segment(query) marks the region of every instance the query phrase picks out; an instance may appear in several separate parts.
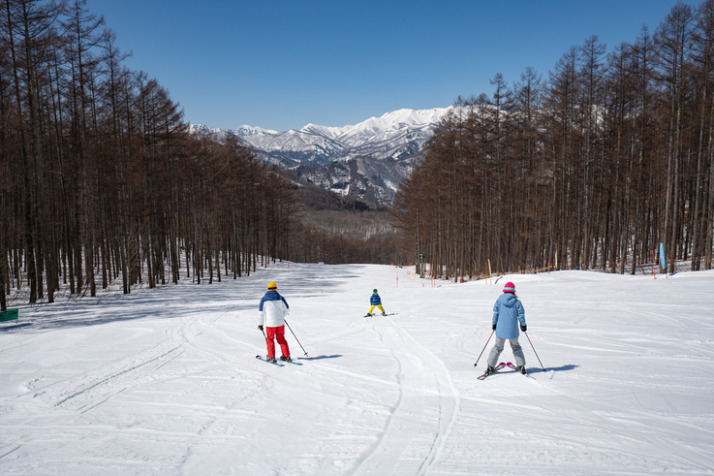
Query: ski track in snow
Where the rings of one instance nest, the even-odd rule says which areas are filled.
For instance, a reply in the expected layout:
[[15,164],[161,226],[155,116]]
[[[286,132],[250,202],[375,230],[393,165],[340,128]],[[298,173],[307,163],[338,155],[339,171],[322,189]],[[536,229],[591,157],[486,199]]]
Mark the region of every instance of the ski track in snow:
[[[209,286],[182,286],[21,309],[22,326],[0,326],[0,474],[207,474],[295,475],[640,474],[714,475],[714,421],[710,393],[714,380],[714,322],[707,318],[714,302],[711,292],[714,272],[688,273],[660,280],[591,273],[511,276],[525,305],[530,335],[549,371],[543,373],[527,339],[521,339],[532,379],[507,370],[477,382],[493,342],[489,343],[476,370],[472,365],[490,333],[491,308],[502,284],[439,282],[435,289],[402,270],[384,266],[291,265],[273,266],[252,276]],[[266,351],[261,333],[257,329],[257,303],[269,280],[275,280],[291,307],[290,323],[310,355],[306,357],[290,331],[285,331],[293,354],[304,365],[277,367],[251,358]],[[372,287],[377,286],[390,316],[362,319]],[[558,293],[566,285],[579,304]],[[500,360],[513,359],[508,345]]]
[[[398,372],[395,379],[399,390],[398,400],[380,437],[363,457],[353,474],[426,474],[439,452],[442,443],[446,439],[458,413],[458,395],[442,362],[413,338],[395,321],[386,319],[381,321],[370,320],[385,347],[391,349],[410,349],[409,352],[390,352],[397,363]],[[415,347],[422,353],[414,352]]]

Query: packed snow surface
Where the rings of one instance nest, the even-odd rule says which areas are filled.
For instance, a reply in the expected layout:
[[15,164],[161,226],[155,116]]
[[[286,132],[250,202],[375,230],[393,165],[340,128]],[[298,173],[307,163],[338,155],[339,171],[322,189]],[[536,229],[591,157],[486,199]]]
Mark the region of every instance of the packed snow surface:
[[[246,277],[212,284],[167,286],[35,306],[20,306],[20,320],[0,324],[0,475],[234,474],[239,475],[491,475],[714,474],[714,272],[681,273],[671,276],[625,276],[587,272],[505,276],[499,280],[459,283],[419,279],[411,269],[371,265],[331,266],[280,263]],[[531,378],[507,370],[479,382],[492,341],[475,369],[474,363],[491,333],[491,310],[506,281],[513,281],[526,310],[529,339],[520,334]],[[258,326],[258,301],[272,279],[291,307],[288,323],[304,348],[304,352],[289,329],[286,334],[297,365],[276,366],[254,358],[266,351]],[[390,316],[364,318],[372,289],[377,287]],[[513,360],[508,344],[500,360]]]

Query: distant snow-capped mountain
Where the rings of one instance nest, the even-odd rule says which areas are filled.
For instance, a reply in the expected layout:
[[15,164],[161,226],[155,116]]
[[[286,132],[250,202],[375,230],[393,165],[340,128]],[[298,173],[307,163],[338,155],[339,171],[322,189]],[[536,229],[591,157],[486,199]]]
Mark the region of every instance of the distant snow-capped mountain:
[[387,113],[380,117],[373,117],[357,124],[340,127],[331,127],[309,124],[300,129],[281,132],[245,125],[234,130],[209,128],[197,125],[190,126],[193,132],[220,136],[233,135],[256,150],[265,161],[279,165],[292,173],[296,179],[316,184],[321,187],[377,205],[391,205],[401,182],[409,173],[427,141],[440,121],[451,108],[437,108],[424,110],[403,109]]

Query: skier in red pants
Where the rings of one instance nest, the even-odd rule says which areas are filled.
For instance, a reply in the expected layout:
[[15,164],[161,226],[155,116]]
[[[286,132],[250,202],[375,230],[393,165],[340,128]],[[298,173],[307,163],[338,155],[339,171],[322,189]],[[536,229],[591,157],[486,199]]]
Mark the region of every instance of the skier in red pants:
[[265,326],[267,350],[267,356],[266,360],[270,362],[276,362],[275,353],[275,345],[274,340],[277,340],[282,354],[280,359],[284,361],[292,361],[288,344],[284,336],[285,332],[285,317],[289,312],[289,307],[286,301],[277,291],[277,284],[271,281],[268,285],[268,290],[261,300],[259,307],[259,323],[258,327],[262,332]]

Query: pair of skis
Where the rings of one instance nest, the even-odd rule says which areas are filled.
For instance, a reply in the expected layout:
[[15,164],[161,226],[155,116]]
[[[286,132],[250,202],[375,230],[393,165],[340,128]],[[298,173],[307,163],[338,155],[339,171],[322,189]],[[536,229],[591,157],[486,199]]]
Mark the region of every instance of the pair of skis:
[[364,318],[369,317],[383,317],[395,315],[398,313],[393,313],[379,314],[375,313],[371,314],[369,313],[363,316]]
[[285,363],[301,366],[302,364],[301,362],[297,362],[292,360],[291,361],[287,361],[277,360],[274,362],[268,360],[264,357],[260,355],[256,355],[256,359],[260,360],[264,362],[268,363],[281,367],[283,367]]
[[[490,372],[488,371],[485,372],[476,379],[483,380],[490,375],[497,372],[503,368],[507,367],[521,374],[520,368],[519,370],[513,363],[509,362],[501,362],[495,366],[493,371]],[[526,373],[522,374],[527,377],[531,376]]]

